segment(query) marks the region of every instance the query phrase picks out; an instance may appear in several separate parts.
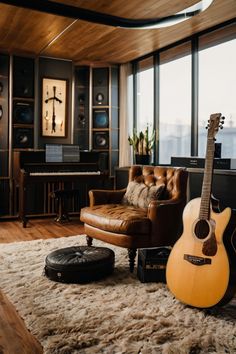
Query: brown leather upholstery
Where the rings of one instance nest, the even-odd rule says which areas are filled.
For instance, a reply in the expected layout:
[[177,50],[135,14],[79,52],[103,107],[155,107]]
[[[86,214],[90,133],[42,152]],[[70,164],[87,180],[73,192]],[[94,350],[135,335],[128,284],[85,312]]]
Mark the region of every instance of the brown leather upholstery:
[[130,270],[133,271],[135,257],[137,248],[141,248],[161,246],[170,246],[174,244],[180,235],[182,228],[182,214],[186,201],[187,171],[181,168],[164,167],[156,166],[141,166],[135,165],[130,168],[129,175],[129,181],[135,181],[139,183],[143,183],[148,186],[159,185],[164,183],[166,187],[164,194],[163,199],[159,200],[151,201],[148,208],[140,208],[129,205],[121,204],[122,199],[127,189],[119,190],[89,190],[90,206],[82,209],[80,218],[84,223],[88,244],[92,245],[92,237],[108,243],[123,247],[128,248],[130,259]]

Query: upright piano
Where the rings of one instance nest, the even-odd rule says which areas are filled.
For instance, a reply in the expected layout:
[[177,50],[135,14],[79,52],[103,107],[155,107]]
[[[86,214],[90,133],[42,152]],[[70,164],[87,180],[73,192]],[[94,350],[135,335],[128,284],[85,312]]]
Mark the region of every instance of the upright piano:
[[32,184],[54,182],[65,182],[72,181],[70,182],[79,181],[88,182],[88,181],[96,186],[95,181],[102,180],[107,176],[106,171],[101,171],[100,155],[98,152],[86,151],[80,151],[80,158],[79,162],[46,162],[44,150],[28,150],[26,151],[15,151],[13,158],[13,177],[16,185],[19,189],[19,217],[22,221],[23,227],[26,227],[28,220],[26,216],[26,197],[28,186]]

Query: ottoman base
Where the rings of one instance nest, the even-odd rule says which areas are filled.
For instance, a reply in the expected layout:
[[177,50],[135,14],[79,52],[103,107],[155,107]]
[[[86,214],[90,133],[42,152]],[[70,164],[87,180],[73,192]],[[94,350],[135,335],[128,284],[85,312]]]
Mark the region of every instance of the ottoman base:
[[57,250],[52,252],[46,257],[44,270],[47,277],[52,280],[65,283],[85,283],[101,279],[113,273],[114,269],[115,255],[111,249],[103,247],[98,247],[78,246],[76,247],[70,247]]

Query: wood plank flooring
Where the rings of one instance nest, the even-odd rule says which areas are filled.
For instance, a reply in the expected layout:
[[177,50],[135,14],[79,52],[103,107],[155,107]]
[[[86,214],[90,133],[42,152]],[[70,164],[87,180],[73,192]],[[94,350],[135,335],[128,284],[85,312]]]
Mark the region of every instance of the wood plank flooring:
[[[10,302],[5,294],[0,291],[0,354],[42,354],[43,351],[41,346],[25,326],[23,321],[19,316],[14,307]],[[70,222],[63,224],[59,224],[48,218],[40,219],[31,219],[27,225],[27,228],[23,228],[21,223],[18,221],[0,221],[0,253],[1,251],[1,243],[7,243],[31,240],[39,239],[56,238],[76,235],[85,233],[83,226],[80,222],[78,217],[73,217]]]

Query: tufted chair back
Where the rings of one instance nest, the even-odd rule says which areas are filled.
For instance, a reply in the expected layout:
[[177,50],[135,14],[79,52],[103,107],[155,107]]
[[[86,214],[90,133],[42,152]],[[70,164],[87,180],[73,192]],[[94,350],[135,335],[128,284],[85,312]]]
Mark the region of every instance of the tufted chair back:
[[166,189],[164,199],[175,199],[187,196],[186,195],[186,174],[182,175],[182,169],[172,168],[173,167],[150,166],[145,166],[135,165],[130,168],[129,173],[129,182],[133,181],[146,184],[149,187],[154,185],[158,186],[164,183],[166,185]]

